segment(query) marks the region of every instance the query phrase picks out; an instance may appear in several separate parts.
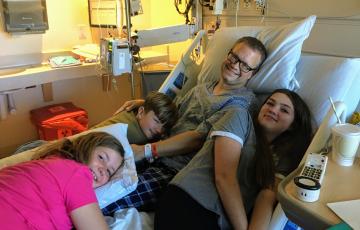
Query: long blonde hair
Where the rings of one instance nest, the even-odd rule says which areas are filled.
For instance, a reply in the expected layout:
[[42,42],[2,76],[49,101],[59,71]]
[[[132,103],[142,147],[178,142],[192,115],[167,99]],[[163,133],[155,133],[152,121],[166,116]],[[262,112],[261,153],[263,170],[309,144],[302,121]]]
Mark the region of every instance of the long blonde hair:
[[104,132],[92,132],[85,135],[83,135],[72,140],[65,138],[63,140],[51,142],[39,148],[38,150],[32,158],[33,159],[42,159],[53,155],[60,156],[67,159],[71,159],[81,163],[87,164],[89,160],[91,154],[97,146],[107,147],[114,150],[120,154],[124,159],[124,150],[120,142],[116,138],[109,134]]

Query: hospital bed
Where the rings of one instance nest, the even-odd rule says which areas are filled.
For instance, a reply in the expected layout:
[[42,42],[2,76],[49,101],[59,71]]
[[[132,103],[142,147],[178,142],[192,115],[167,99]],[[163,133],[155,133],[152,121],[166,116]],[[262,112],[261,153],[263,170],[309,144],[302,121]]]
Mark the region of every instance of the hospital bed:
[[[335,102],[337,113],[340,115],[343,122],[349,119],[349,118],[356,109],[360,110],[360,58],[337,57],[324,54],[303,53],[303,52],[295,66],[294,78],[297,79],[295,83],[291,81],[286,86],[286,82],[272,84],[270,81],[279,81],[278,79],[258,80],[249,83],[250,87],[253,87],[259,98],[262,98],[276,88],[284,87],[293,89],[306,101],[313,115],[316,132],[314,137],[304,156],[303,161],[308,153],[324,151],[324,147],[328,146],[330,138],[330,130],[337,120],[328,98],[331,97]],[[204,82],[206,77],[212,72],[219,75],[219,66],[215,68],[215,65],[221,65],[222,61],[236,39],[242,36],[255,36],[265,41],[265,45],[269,46],[271,42],[263,37],[270,34],[279,37],[283,31],[276,33],[268,30],[266,35],[260,33],[267,28],[262,27],[239,27],[237,28],[227,28],[221,29],[211,38],[205,33],[201,31],[187,50],[159,90],[170,95],[176,94],[182,95],[194,85],[194,84]],[[282,210],[281,205],[277,205],[269,229],[283,229],[287,222],[287,218]],[[298,33],[301,29],[303,34],[307,30],[311,31],[311,16],[302,23],[306,25],[295,25],[296,29],[286,28],[289,33]],[[194,59],[196,52],[199,52],[199,43],[201,40],[204,57],[199,57]],[[294,38],[295,42],[290,39],[286,41],[293,46],[302,39],[300,35]],[[272,47],[268,58],[282,59],[270,53],[278,48]],[[267,66],[262,66],[267,71],[273,71]],[[286,55],[286,50],[281,50],[281,55]],[[283,43],[278,45],[287,48]],[[289,56],[296,56],[290,52]],[[205,55],[213,55],[210,58]],[[271,74],[277,74],[276,70]],[[270,60],[270,63],[274,64],[274,62]],[[259,88],[259,84],[264,86]],[[257,76],[261,76],[258,72]]]
[[[269,57],[260,70],[249,83],[249,87],[253,88],[259,98],[263,98],[275,88],[290,88],[298,92],[307,103],[314,117],[314,122],[318,129],[306,153],[320,151],[326,144],[330,135],[330,127],[337,122],[328,100],[329,95],[335,101],[336,107],[343,120],[347,119],[358,106],[360,98],[360,59],[354,58],[338,57],[307,53],[301,53],[302,42],[309,36],[316,17],[309,17],[303,21],[276,27],[250,27],[222,28],[211,36],[203,31],[199,31],[193,42],[182,56],[159,90],[172,96],[181,96],[195,85],[203,82],[215,80],[219,75],[220,66],[232,44],[241,36],[255,36],[264,42],[269,51]],[[112,229],[152,229],[152,214],[146,213],[139,213],[133,209],[122,211],[107,219]],[[122,179],[120,195],[125,195],[135,188],[137,181],[133,162],[130,158],[126,173],[126,177],[111,181],[110,185],[99,192],[101,197],[99,201],[102,208],[120,197],[109,195],[119,191],[114,191]],[[287,220],[279,205],[272,219],[270,229],[281,229],[285,224]],[[18,156],[0,160],[0,167],[29,159],[29,154],[25,152]],[[131,156],[131,149],[127,148],[128,156]],[[121,142],[127,146],[126,140]]]
[[[324,54],[316,54],[300,52],[302,43],[308,36],[315,21],[315,17],[310,17],[302,21],[279,27],[250,27],[222,28],[213,35],[209,35],[203,31],[199,31],[189,48],[184,52],[180,60],[161,86],[159,91],[174,97],[183,95],[195,85],[216,78],[219,74],[220,66],[228,51],[237,39],[243,36],[254,36],[263,41],[270,52],[268,59],[261,68],[264,72],[258,72],[254,78],[265,75],[265,79],[256,79],[248,83],[254,90],[260,99],[267,95],[275,88],[291,88],[301,95],[308,105],[313,115],[316,133],[304,157],[310,152],[321,152],[329,141],[331,126],[337,122],[334,112],[330,107],[329,96],[335,101],[336,109],[343,121],[348,119],[355,110],[360,108],[360,58],[337,57]],[[138,213],[133,210],[124,210],[119,212],[114,221],[113,229],[152,229],[152,214],[146,213]],[[284,228],[288,220],[280,205],[275,209],[269,228],[276,230]],[[281,75],[280,71],[286,74],[285,78],[293,74],[293,79],[282,80],[275,77]],[[295,55],[297,51],[299,56]],[[272,66],[276,66],[275,70]]]

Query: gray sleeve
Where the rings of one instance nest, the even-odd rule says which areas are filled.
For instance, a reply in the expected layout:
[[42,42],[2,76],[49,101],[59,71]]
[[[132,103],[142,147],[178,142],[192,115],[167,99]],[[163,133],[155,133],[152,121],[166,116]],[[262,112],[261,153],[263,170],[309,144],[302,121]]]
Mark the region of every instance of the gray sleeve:
[[237,108],[232,108],[228,110],[225,110],[221,117],[213,124],[210,134],[210,137],[215,136],[226,136],[231,138],[239,142],[242,146],[249,136],[252,125],[252,120],[250,115],[248,111],[243,109]]
[[208,118],[202,121],[197,127],[195,131],[199,132],[200,133],[204,133],[202,134],[208,135],[213,126],[223,117],[228,113],[229,109],[224,109],[216,112]]

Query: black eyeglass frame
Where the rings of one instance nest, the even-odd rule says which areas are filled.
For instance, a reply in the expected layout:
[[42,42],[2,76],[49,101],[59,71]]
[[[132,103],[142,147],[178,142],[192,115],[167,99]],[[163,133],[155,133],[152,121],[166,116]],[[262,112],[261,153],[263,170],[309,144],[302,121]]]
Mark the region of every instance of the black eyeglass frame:
[[[240,71],[244,71],[242,72],[247,73],[251,71],[255,71],[259,68],[258,67],[254,68],[252,68],[245,62],[240,59],[237,55],[232,52],[232,50],[231,50],[228,52],[227,59],[233,64],[239,63],[239,67]],[[234,62],[231,60],[229,58],[230,55],[234,58],[237,60]],[[243,65],[243,69],[242,67]]]

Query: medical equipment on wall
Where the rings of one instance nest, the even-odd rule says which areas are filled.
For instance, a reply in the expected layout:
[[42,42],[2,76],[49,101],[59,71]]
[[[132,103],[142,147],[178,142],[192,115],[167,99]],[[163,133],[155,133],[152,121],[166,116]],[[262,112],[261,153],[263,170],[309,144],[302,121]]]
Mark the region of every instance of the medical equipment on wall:
[[138,51],[140,47],[159,45],[164,44],[184,41],[188,39],[192,38],[195,33],[195,25],[189,25],[185,24],[183,25],[179,25],[163,27],[138,31],[135,35],[131,36],[130,40],[135,42],[130,46],[126,39],[108,38],[102,38],[100,42],[100,62],[103,70],[110,74],[114,76],[120,75],[124,73],[131,73],[132,57],[132,51]]
[[149,29],[137,31],[135,38],[136,40],[136,44],[140,47],[152,46],[183,41],[193,37],[195,30],[195,25],[188,24],[179,25],[171,26],[156,28]]
[[124,73],[131,73],[132,69],[131,67],[132,61],[132,53],[131,51],[140,49],[136,47],[144,47],[177,42],[184,41],[190,38],[192,38],[195,31],[195,25],[183,25],[178,25],[137,31],[136,35],[132,36],[130,39],[136,41],[130,46],[126,39],[108,38],[102,38],[100,42],[100,62],[103,70],[110,74],[114,76],[120,75]]
[[[191,20],[189,18],[189,13],[191,9],[194,5],[194,0],[185,0],[184,2],[181,0],[174,0],[174,4],[176,9],[179,14],[184,16],[185,18],[185,24],[187,24],[191,23]],[[181,5],[184,5],[184,7],[181,7]]]
[[179,25],[136,31],[135,36],[132,36],[131,29],[131,18],[130,16],[139,14],[142,10],[141,3],[139,0],[125,0],[125,4],[126,26],[122,26],[125,30],[127,38],[101,38],[100,45],[100,61],[102,69],[107,74],[113,76],[118,76],[124,73],[129,73],[131,78],[132,98],[134,98],[134,78],[132,70],[133,59],[132,55],[137,53],[141,47],[158,45],[163,44],[184,41],[190,38],[192,38],[196,30],[196,26],[192,24]]
[[224,8],[224,4],[227,4],[227,0],[204,0],[200,2],[203,7],[208,7],[213,13],[215,15],[221,15]]

